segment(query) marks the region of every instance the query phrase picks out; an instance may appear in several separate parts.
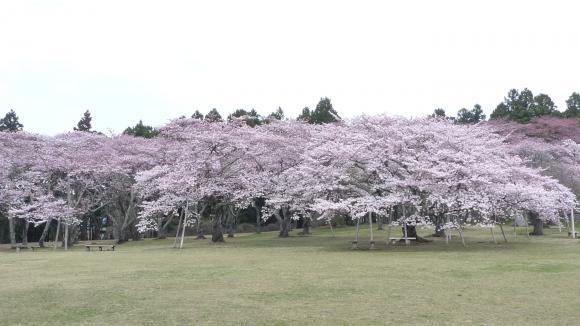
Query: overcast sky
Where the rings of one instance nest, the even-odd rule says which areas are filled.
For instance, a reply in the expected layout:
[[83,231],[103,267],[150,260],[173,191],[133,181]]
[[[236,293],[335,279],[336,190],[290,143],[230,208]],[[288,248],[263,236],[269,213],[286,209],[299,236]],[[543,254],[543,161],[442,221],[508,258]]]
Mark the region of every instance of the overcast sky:
[[215,106],[224,116],[239,108],[252,109],[266,115],[281,105],[287,116],[296,117],[304,106],[314,107],[321,97],[328,96],[341,116],[385,113],[390,115],[423,116],[440,106],[453,115],[461,108],[480,103],[488,115],[511,88],[529,88],[536,94],[542,92],[551,96],[560,109],[565,108],[565,101],[573,91],[580,91],[580,6],[574,1],[363,1],[114,1],[19,1],[0,1],[0,115],[13,108],[28,131],[52,134],[71,130],[86,109],[93,114],[93,127],[98,130],[118,132],[142,119],[145,123],[157,126],[181,115],[190,116],[197,109],[205,113]]

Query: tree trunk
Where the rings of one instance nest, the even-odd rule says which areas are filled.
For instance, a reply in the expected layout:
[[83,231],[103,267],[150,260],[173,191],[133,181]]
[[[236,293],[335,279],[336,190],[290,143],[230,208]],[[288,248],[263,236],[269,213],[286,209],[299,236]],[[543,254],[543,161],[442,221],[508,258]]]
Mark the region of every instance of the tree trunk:
[[[158,229],[157,239],[161,240],[167,238],[166,227],[168,223],[167,222],[164,226],[163,222],[163,218],[161,216],[158,221],[159,228]],[[181,219],[179,223],[181,224]],[[179,230],[179,225],[178,228]]]
[[69,225],[65,223],[64,239],[64,249],[67,250],[68,250],[69,238]]
[[531,218],[531,222],[533,225],[533,231],[529,234],[535,236],[540,236],[544,235],[543,230],[543,222],[544,221],[539,218],[539,214],[535,212],[528,212],[530,220]]
[[[422,237],[418,236],[416,228],[416,226],[407,224],[406,227],[406,236],[410,238],[414,237],[416,239],[409,240],[412,241],[418,242],[420,243],[424,243],[431,242],[431,240],[428,240]],[[405,234],[405,227],[402,227],[402,232],[404,236]]]
[[29,221],[25,221],[24,227],[22,233],[22,245],[23,247],[27,247],[28,245],[28,237]]
[[533,222],[533,231],[529,234],[532,235],[536,236],[540,236],[544,235],[543,230],[543,221],[540,219],[535,219]]
[[70,226],[70,228],[68,240],[68,247],[70,248],[77,244],[79,240],[81,231],[80,229],[80,225],[74,224]]
[[9,224],[9,228],[10,238],[11,248],[14,249],[17,247],[16,244],[16,238],[15,227],[14,218],[8,218]]
[[446,235],[445,231],[443,227],[445,222],[443,215],[436,215],[434,216],[435,226],[435,232],[431,235],[434,237],[446,237]]
[[280,225],[279,237],[289,237],[290,226],[290,222],[288,209],[289,208],[283,207],[279,210],[279,214],[276,214],[278,221]]
[[378,228],[377,230],[384,230],[384,220],[383,222],[384,216],[379,214],[373,214],[376,216],[377,220]]
[[261,213],[257,205],[254,204],[253,207],[255,211],[256,215],[256,233],[261,233]]
[[41,236],[38,243],[39,247],[44,247],[44,243],[48,234],[49,228],[50,230],[50,225],[52,221],[52,218],[49,218],[49,219],[46,223]]
[[226,211],[227,209],[226,221],[227,231],[228,235],[227,236],[228,238],[232,238],[234,237],[235,227],[235,216],[231,208],[232,207],[225,207]]
[[283,218],[280,224],[279,238],[280,237],[284,237],[282,238],[289,237],[289,235],[290,224],[288,220],[289,219],[284,218]]
[[197,233],[196,239],[206,239],[206,237],[204,235],[204,231],[202,225],[202,220],[201,213],[197,220],[196,227],[196,235]]
[[311,234],[310,230],[311,220],[310,222],[310,217],[304,217],[303,227],[303,231],[302,233],[303,235],[307,235]]
[[222,214],[223,213],[219,212],[214,215],[214,218],[212,222],[212,242],[216,243],[217,242],[225,242],[224,239],[222,227]]

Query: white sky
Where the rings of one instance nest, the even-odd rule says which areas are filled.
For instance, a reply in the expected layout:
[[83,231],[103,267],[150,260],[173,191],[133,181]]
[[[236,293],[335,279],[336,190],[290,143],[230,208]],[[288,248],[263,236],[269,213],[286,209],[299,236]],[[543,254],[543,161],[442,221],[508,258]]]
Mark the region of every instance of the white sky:
[[94,130],[119,132],[141,119],[147,124],[158,126],[181,115],[189,116],[198,108],[203,114],[215,106],[224,116],[239,108],[252,109],[266,115],[281,105],[287,116],[296,117],[304,106],[314,108],[320,97],[329,96],[341,116],[351,117],[362,113],[413,116],[427,115],[439,106],[454,115],[458,109],[480,103],[488,115],[511,88],[529,88],[536,94],[542,92],[551,96],[560,109],[565,108],[565,101],[573,91],[580,91],[580,4],[576,1],[353,1],[79,1],[0,1],[0,115],[13,108],[28,131],[52,134],[71,130],[87,108],[92,112]]

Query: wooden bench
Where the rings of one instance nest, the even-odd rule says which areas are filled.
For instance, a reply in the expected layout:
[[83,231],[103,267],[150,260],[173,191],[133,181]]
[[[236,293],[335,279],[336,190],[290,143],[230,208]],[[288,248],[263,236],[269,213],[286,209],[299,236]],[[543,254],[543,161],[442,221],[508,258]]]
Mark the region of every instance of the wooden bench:
[[112,244],[87,244],[89,245],[84,245],[87,251],[91,251],[91,248],[99,248],[99,251],[103,251],[103,248],[110,248],[110,250],[114,251],[116,245]]
[[389,238],[389,243],[395,244],[397,242],[401,240],[416,240],[416,237],[410,237],[404,238],[406,237],[402,237],[398,238],[396,237],[394,238]]
[[15,251],[19,251],[23,249],[31,249],[32,251],[36,251],[35,250],[40,248],[39,246],[35,246],[29,245],[25,246],[21,245],[17,245],[17,246],[13,248],[17,250]]

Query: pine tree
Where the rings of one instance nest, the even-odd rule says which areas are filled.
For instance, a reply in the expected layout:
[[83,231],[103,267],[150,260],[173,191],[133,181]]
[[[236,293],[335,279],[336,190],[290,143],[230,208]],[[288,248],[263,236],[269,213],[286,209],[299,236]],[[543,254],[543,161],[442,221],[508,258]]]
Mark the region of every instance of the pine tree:
[[469,124],[470,123],[477,123],[486,119],[486,115],[484,114],[482,109],[480,105],[479,104],[475,104],[472,110],[468,110],[464,108],[460,109],[457,114],[457,117],[456,122],[459,123]]
[[5,116],[5,117],[0,119],[0,132],[13,132],[20,131],[23,129],[23,125],[19,122],[19,119],[14,110],[10,110]]
[[557,112],[557,107],[550,97],[545,94],[540,94],[534,97],[534,101],[531,107],[531,112],[534,117],[539,117],[547,115],[552,115],[557,116],[562,114],[558,110]]
[[243,109],[238,109],[228,116],[228,121],[231,121],[236,118],[243,118],[247,125],[251,127],[254,127],[263,123],[263,121],[262,117],[258,114],[256,110],[254,109],[247,111]]
[[142,121],[140,120],[138,124],[134,127],[128,127],[123,133],[128,135],[132,135],[136,137],[151,138],[156,137],[159,133],[159,131],[154,128],[153,127],[144,125]]
[[528,122],[533,116],[532,108],[534,101],[533,93],[529,89],[525,88],[521,93],[515,89],[511,89],[508,93],[503,102],[499,104],[489,117],[492,119],[506,118],[521,122]]
[[272,112],[269,116],[269,118],[277,120],[283,120],[284,118],[284,113],[281,107],[279,107],[276,111]]
[[444,118],[446,117],[446,113],[444,109],[440,108],[438,108],[434,110],[434,111],[431,115],[432,118]]
[[75,131],[91,132],[91,128],[92,128],[91,124],[92,118],[90,113],[87,109],[84,114],[83,116],[77,124],[77,127],[74,128]]
[[297,120],[302,121],[309,122],[307,123],[312,123],[311,120],[311,112],[309,108],[308,107],[304,107],[306,108],[303,108],[302,113],[298,116]]
[[202,120],[204,119],[204,115],[198,110],[196,110],[194,114],[190,117],[194,119]]
[[580,117],[580,93],[574,92],[572,94],[566,102],[567,106],[567,110],[564,113],[565,117],[569,118],[576,117]]
[[216,108],[214,108],[209,112],[207,113],[204,119],[205,121],[210,122],[222,122],[223,120]]
[[334,109],[330,100],[328,97],[323,97],[318,103],[315,110],[311,113],[310,118],[311,116],[310,123],[315,124],[322,124],[336,122],[341,120],[336,110]]

